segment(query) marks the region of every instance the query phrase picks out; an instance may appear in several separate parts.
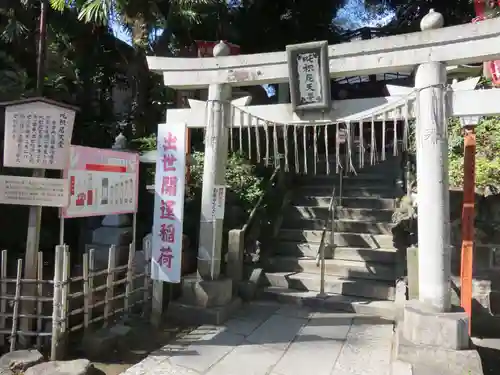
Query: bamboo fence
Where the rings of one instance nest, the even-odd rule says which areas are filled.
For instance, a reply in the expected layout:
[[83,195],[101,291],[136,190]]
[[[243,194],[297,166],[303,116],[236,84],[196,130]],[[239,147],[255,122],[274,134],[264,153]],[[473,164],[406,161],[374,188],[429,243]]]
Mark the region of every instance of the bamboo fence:
[[[23,259],[17,260],[14,275],[8,275],[8,265],[7,250],[1,251],[0,276],[0,347],[12,351],[24,346],[25,341],[34,344],[38,350],[50,351],[51,358],[56,359],[60,346],[65,344],[67,336],[76,332],[82,332],[100,325],[105,326],[113,324],[115,317],[140,309],[146,314],[151,290],[150,267],[151,246],[150,241],[144,241],[144,264],[139,266],[135,261],[136,257],[135,244],[130,244],[126,265],[117,265],[117,249],[114,245],[109,248],[107,268],[96,270],[95,251],[92,249],[82,255],[81,263],[71,264],[69,246],[56,246],[52,273],[44,272],[44,254],[39,251],[37,262],[37,278],[33,280],[23,279]],[[24,300],[34,304],[34,311],[30,314],[23,314],[20,306]],[[22,289],[34,289],[22,287],[27,284],[36,284],[35,295],[25,295]],[[20,322],[23,318],[29,320],[29,331],[20,331]]]

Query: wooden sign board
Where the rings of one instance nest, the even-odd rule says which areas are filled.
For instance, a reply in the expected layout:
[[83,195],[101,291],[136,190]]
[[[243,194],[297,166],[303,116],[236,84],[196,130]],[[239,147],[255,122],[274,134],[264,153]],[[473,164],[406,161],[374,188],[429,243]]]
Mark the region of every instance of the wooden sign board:
[[322,41],[286,46],[287,54],[290,84],[291,102],[294,111],[308,111],[329,110],[331,105],[331,93],[328,56],[328,41]]
[[0,204],[22,205],[52,207],[66,207],[68,203],[68,183],[66,179],[42,178],[14,176],[8,176],[2,175],[0,178]]
[[75,108],[41,98],[35,98],[1,104],[6,107],[5,114],[4,161],[4,166],[22,168],[65,169],[69,160],[69,151],[75,117]]

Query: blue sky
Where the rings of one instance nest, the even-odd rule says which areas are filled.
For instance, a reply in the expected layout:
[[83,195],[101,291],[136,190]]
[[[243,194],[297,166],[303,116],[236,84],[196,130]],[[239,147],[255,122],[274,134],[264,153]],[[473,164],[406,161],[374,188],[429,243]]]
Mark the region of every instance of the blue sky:
[[336,18],[332,21],[336,24],[344,28],[352,30],[364,27],[380,27],[385,25],[393,19],[395,12],[383,3],[377,9],[367,8],[365,6],[364,0],[347,0],[345,4],[337,13]]

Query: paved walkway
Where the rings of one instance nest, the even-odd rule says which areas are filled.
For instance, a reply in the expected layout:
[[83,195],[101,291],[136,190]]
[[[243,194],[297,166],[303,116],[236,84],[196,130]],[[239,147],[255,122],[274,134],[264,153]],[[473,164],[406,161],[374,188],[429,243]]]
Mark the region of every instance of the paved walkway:
[[202,326],[187,335],[151,354],[144,360],[126,371],[121,375],[299,375],[391,375],[390,364],[393,329],[392,323],[375,318],[362,317],[351,314],[315,312],[303,308],[258,302],[245,306],[238,315],[223,326]]

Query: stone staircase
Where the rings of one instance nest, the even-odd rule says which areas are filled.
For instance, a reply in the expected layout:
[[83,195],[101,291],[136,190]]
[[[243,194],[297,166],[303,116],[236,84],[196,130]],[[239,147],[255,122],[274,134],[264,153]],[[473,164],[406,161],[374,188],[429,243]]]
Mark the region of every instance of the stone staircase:
[[[384,162],[358,170],[358,175],[351,175],[344,177],[342,206],[336,207],[334,226],[334,246],[327,246],[325,252],[326,257],[325,288],[328,297],[317,297],[320,290],[320,268],[316,264],[315,258],[319,249],[324,223],[327,217],[332,187],[339,184],[339,176],[311,175],[298,177],[289,204],[284,213],[281,228],[272,253],[266,263],[265,270],[268,286],[264,291],[265,295],[286,302],[328,305],[338,308],[364,312],[369,306],[371,311],[375,306],[377,315],[388,315],[392,314],[395,294],[397,252],[393,245],[392,227],[391,218],[397,195],[397,190],[395,182],[400,169],[397,158],[392,158]],[[326,239],[331,238],[328,231]]]

